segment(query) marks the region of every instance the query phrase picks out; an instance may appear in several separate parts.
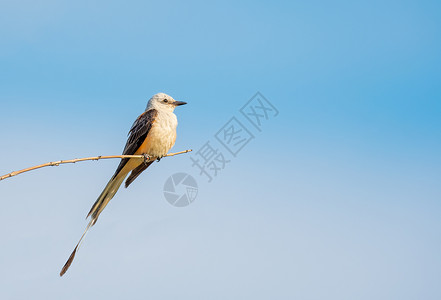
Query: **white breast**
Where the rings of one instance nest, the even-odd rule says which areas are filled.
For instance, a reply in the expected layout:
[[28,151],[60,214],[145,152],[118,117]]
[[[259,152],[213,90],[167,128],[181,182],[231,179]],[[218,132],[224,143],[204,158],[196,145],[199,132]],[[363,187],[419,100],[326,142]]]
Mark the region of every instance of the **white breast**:
[[176,137],[177,117],[173,112],[163,111],[158,111],[158,114],[148,135],[148,140],[146,144],[145,152],[151,156],[156,157],[161,157],[168,153],[175,143]]

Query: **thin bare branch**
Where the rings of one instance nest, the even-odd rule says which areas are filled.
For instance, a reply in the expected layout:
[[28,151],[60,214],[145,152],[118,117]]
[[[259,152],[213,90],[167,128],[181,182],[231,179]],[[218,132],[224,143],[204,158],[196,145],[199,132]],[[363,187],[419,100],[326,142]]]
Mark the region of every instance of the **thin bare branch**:
[[[120,159],[127,158],[132,158],[145,159],[144,155],[112,155],[108,156],[97,156],[93,157],[81,158],[66,160],[62,160],[51,162],[46,163],[35,166],[6,174],[0,177],[0,181],[17,175],[26,172],[45,167],[52,166],[58,166],[61,164],[74,163],[84,161],[94,160],[107,159],[122,158]],[[168,157],[186,153],[193,151],[190,149],[188,150],[167,154],[163,157]],[[151,159],[147,161],[155,160]]]

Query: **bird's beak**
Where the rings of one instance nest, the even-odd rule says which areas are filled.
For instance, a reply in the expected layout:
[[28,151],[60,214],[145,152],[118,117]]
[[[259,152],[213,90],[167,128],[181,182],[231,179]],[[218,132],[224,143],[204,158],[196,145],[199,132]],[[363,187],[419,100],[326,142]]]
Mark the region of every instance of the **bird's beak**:
[[187,102],[181,101],[176,101],[173,103],[175,106],[179,106],[187,104]]

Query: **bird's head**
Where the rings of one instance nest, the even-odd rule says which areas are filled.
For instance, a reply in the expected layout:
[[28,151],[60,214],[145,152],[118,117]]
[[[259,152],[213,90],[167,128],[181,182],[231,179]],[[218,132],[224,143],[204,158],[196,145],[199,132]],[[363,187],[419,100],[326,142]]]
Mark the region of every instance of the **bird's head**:
[[177,101],[170,96],[164,93],[157,93],[148,102],[146,110],[153,109],[170,111],[173,112],[176,107],[181,105],[188,104],[185,102],[181,101]]

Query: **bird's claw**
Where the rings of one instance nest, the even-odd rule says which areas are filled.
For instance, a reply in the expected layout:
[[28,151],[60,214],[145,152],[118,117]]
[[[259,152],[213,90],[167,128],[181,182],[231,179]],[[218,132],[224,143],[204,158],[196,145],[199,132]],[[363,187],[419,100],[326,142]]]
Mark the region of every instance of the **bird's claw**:
[[148,154],[143,154],[144,158],[144,164],[146,165],[150,162],[151,158]]
[[157,160],[157,162],[161,162],[160,161],[162,157],[158,157]]

